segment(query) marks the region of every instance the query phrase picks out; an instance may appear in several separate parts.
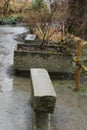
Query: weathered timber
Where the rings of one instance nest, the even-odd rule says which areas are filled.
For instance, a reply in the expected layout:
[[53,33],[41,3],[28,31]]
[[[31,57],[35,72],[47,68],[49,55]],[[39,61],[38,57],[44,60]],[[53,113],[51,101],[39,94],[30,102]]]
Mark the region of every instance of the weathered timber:
[[[87,67],[83,65],[80,63],[79,62],[79,66],[84,70],[87,71]],[[77,62],[77,61],[75,57],[74,56],[73,60],[76,64]]]
[[45,69],[34,68],[30,70],[31,77],[31,81],[32,89],[33,96],[32,100],[33,106],[34,111],[40,112],[53,113],[55,107],[56,99],[56,94],[53,86],[48,73]]

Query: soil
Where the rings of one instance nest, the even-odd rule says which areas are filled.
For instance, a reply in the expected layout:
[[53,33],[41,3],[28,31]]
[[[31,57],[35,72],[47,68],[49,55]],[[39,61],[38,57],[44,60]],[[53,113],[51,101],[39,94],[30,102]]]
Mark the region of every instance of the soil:
[[[73,52],[75,55],[76,50],[75,52],[76,49],[76,46],[74,45],[72,40],[70,39],[66,39],[65,41],[61,41],[57,43],[58,42],[48,41],[48,42],[43,45],[45,46],[41,46],[42,41],[37,38],[36,39],[34,42],[35,45],[36,43],[37,47],[31,46],[33,47],[28,46],[29,43],[26,44],[28,45],[24,44],[20,47],[17,49],[24,51],[41,51],[50,52],[48,51],[53,52],[55,52],[69,54],[71,55]],[[21,33],[23,34],[16,35],[15,39],[18,41],[23,41],[26,42],[24,40],[27,35],[28,34],[31,32],[27,32],[25,33]]]
[[33,47],[35,46],[30,46],[22,45],[21,48],[20,46],[18,50],[25,51],[32,51],[36,52],[34,51],[47,52],[51,52],[62,53],[67,54],[65,53],[69,54],[70,52],[69,48],[68,51],[66,47],[67,46],[62,47],[54,46],[53,44],[53,48],[51,44],[51,46],[45,46],[44,48],[40,48],[40,46],[37,46]]

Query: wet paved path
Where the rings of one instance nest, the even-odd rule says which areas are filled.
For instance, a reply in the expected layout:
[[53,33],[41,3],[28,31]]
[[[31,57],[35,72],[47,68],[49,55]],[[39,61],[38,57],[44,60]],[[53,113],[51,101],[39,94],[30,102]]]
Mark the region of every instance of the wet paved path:
[[15,35],[23,32],[26,31],[26,28],[22,27],[16,27],[0,26],[0,130],[31,130],[32,123],[31,120],[32,120],[30,104],[29,105],[30,93],[30,82],[28,78],[23,78],[19,77],[11,76],[7,73],[8,68],[13,64],[13,58],[15,45],[17,44],[17,40],[16,42],[13,38],[14,34]]
[[[56,89],[57,95],[57,103],[54,115],[54,130],[87,130],[87,96],[82,96],[78,93],[77,93],[72,90],[66,89],[67,86],[65,86],[65,83],[63,84],[62,84],[61,88]],[[68,83],[66,83],[67,84],[68,86]],[[64,81],[66,82],[68,81]]]

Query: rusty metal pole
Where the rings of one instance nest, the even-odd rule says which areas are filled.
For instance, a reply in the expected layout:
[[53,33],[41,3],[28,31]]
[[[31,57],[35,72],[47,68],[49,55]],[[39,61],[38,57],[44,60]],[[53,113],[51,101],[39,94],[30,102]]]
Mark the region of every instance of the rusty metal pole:
[[79,91],[80,87],[80,70],[81,66],[80,66],[81,52],[81,40],[79,40],[78,43],[77,48],[77,52],[76,65],[76,73],[75,77],[76,75],[75,80],[75,90],[78,91]]

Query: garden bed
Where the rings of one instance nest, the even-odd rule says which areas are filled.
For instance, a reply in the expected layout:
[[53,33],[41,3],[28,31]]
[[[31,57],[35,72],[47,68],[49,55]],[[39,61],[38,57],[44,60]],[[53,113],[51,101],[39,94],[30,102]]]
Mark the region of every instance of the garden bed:
[[31,67],[32,68],[44,68],[48,70],[48,72],[56,73],[54,72],[70,73],[74,72],[72,65],[72,55],[68,54],[65,50],[62,50],[62,52],[58,50],[57,46],[48,46],[44,49],[41,50],[38,46],[40,45],[36,45],[32,44],[31,45],[27,44],[18,44],[16,50],[14,52],[14,68],[19,71],[29,71]]

